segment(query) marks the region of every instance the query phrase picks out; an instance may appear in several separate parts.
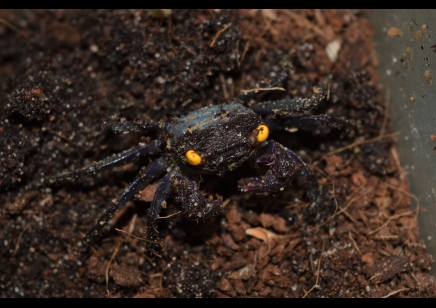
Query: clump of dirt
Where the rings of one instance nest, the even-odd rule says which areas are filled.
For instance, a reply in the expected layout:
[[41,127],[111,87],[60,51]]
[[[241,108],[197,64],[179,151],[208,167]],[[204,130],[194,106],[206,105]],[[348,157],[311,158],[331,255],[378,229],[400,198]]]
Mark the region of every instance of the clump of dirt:
[[[166,10],[161,12],[142,10],[1,10],[0,15],[0,199],[0,247],[0,288],[2,297],[380,297],[430,297],[436,295],[435,278],[427,273],[433,262],[419,238],[417,219],[419,204],[408,192],[408,184],[395,148],[395,133],[389,133],[390,118],[380,92],[373,42],[373,29],[362,10]],[[146,229],[145,218],[154,186],[147,189],[140,200],[133,201],[113,218],[113,226],[100,241],[83,253],[79,242],[101,213],[143,166],[149,163],[147,159],[99,173],[93,178],[61,186],[32,189],[30,183],[44,176],[83,166],[135,145],[144,137],[136,134],[117,135],[102,129],[105,120],[134,119],[146,116],[167,121],[201,107],[225,101],[279,73],[282,66],[291,64],[295,71],[282,83],[287,92],[279,91],[265,94],[261,100],[311,96],[313,87],[329,80],[331,96],[314,112],[347,118],[351,125],[341,130],[325,127],[273,132],[271,137],[296,152],[311,168],[322,186],[323,202],[315,207],[309,205],[304,179],[297,177],[290,187],[275,196],[246,194],[237,192],[237,180],[255,172],[248,165],[222,177],[204,176],[204,193],[223,195],[226,205],[221,215],[203,224],[195,224],[177,215],[177,205],[171,198],[159,224],[160,236],[164,239],[160,256],[150,255],[143,240]]]

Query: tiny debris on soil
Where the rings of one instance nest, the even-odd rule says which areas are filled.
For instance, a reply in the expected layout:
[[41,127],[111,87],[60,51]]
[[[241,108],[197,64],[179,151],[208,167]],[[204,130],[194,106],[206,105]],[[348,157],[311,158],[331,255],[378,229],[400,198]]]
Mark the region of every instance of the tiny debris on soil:
[[[395,149],[396,133],[389,133],[390,119],[380,93],[373,39],[373,28],[362,10],[0,10],[0,214],[0,297],[275,297],[436,297],[436,279],[428,273],[433,261],[420,240],[417,221],[419,206],[408,193],[409,185]],[[296,71],[280,85],[287,90],[266,93],[261,100],[308,96],[316,85],[330,78],[330,98],[318,107],[315,113],[341,116],[352,121],[352,128],[340,130],[312,129],[277,133],[271,137],[293,150],[307,162],[322,186],[323,203],[315,209],[309,206],[304,180],[297,177],[287,189],[275,196],[238,193],[237,180],[253,172],[249,165],[221,177],[205,176],[205,193],[222,195],[226,204],[221,215],[203,224],[195,224],[175,214],[159,221],[160,236],[164,239],[161,256],[149,255],[144,241],[146,214],[155,186],[151,186],[115,217],[111,229],[84,253],[79,244],[86,231],[143,166],[149,163],[147,159],[99,173],[95,177],[57,187],[29,190],[29,183],[38,178],[81,167],[136,145],[144,136],[133,134],[115,134],[101,129],[106,120],[136,120],[140,115],[167,121],[202,107],[239,96],[242,89],[255,89],[262,80],[278,74],[283,63],[291,63]],[[172,199],[168,200],[167,212],[178,211]],[[402,35],[391,29],[391,36]]]

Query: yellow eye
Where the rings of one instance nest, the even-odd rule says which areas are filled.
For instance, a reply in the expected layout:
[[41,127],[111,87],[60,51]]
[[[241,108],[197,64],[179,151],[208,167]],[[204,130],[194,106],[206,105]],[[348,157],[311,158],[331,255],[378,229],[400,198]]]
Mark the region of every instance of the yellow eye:
[[185,156],[188,163],[192,165],[197,165],[201,164],[202,160],[201,156],[198,154],[193,150],[190,150],[186,152]]
[[264,141],[268,138],[269,132],[269,130],[267,126],[265,125],[260,125],[257,129],[258,133],[256,137],[259,144],[260,143]]

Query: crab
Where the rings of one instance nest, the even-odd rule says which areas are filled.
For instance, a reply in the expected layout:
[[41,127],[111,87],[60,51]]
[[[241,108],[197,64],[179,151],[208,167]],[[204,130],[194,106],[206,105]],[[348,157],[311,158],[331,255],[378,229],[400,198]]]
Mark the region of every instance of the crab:
[[88,167],[65,172],[38,181],[39,186],[74,180],[93,175],[102,170],[115,166],[131,162],[140,156],[161,155],[146,167],[142,167],[135,178],[100,216],[86,234],[82,242],[84,247],[88,247],[102,232],[114,215],[151,183],[159,181],[153,199],[147,213],[147,238],[149,243],[157,243],[159,239],[157,221],[162,208],[166,206],[166,201],[173,193],[180,204],[182,215],[191,221],[203,222],[221,213],[223,206],[222,196],[205,197],[199,188],[198,179],[203,174],[215,174],[221,176],[239,167],[249,159],[254,159],[257,164],[268,166],[269,169],[264,176],[240,179],[237,186],[241,192],[260,193],[276,193],[284,190],[298,172],[305,177],[308,198],[312,204],[320,201],[320,191],[318,183],[312,172],[303,160],[291,150],[273,140],[268,140],[270,130],[309,125],[325,125],[337,128],[343,124],[343,119],[322,115],[304,115],[304,111],[314,108],[329,96],[328,86],[314,87],[314,94],[309,98],[287,99],[248,104],[265,89],[270,89],[276,86],[286,78],[288,73],[284,72],[267,81],[258,89],[223,103],[202,108],[175,119],[170,122],[156,121],[146,118],[130,122],[114,122],[106,125],[116,133],[140,132],[143,136],[156,131],[160,137],[156,140],[142,144],[95,163]]

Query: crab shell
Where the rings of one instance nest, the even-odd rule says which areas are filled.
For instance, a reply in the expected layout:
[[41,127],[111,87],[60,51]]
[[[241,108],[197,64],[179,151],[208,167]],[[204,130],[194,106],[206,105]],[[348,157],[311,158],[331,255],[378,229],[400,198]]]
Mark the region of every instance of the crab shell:
[[[177,161],[179,165],[183,166],[187,171],[198,174],[215,173],[221,176],[227,171],[232,170],[238,167],[252,155],[256,150],[256,141],[257,129],[262,122],[262,119],[250,109],[245,107],[237,101],[233,103],[207,107],[192,112],[183,117],[176,119],[171,125],[169,131],[173,133],[167,138],[167,148],[175,153],[173,156]],[[185,155],[189,150],[193,150],[201,156],[201,164],[195,166],[188,164]]]

